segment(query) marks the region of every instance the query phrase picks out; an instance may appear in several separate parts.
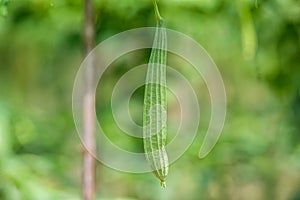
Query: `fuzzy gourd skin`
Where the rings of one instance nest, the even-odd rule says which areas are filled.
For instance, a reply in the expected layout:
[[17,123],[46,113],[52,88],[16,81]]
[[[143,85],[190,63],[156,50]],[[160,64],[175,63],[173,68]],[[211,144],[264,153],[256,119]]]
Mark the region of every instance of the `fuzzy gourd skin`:
[[166,80],[167,40],[166,30],[164,27],[163,19],[161,17],[157,19],[157,24],[152,51],[150,56],[146,78],[144,101],[143,120],[143,139],[146,158],[156,177],[160,179],[162,187],[166,187],[165,179],[168,173],[168,158],[165,147],[167,134],[167,111],[166,88]]

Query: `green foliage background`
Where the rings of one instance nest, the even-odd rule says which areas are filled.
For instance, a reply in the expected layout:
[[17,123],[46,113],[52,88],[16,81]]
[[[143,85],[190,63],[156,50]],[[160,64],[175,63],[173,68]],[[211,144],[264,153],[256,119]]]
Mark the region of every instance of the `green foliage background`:
[[[167,188],[162,190],[152,174],[128,174],[112,170],[98,163],[97,199],[263,199],[300,199],[300,2],[296,0],[206,0],[160,0],[161,12],[165,19],[167,27],[187,34],[202,44],[216,62],[224,79],[228,101],[227,119],[222,136],[214,149],[207,158],[200,160],[197,156],[209,119],[209,110],[201,110],[204,123],[200,125],[199,134],[186,154],[171,166]],[[81,147],[73,122],[71,107],[72,86],[77,71],[83,59],[82,34],[83,22],[83,3],[79,0],[0,0],[0,177],[0,199],[10,200],[25,199],[80,199]],[[96,12],[96,35],[98,43],[117,33],[133,28],[156,25],[151,0],[95,0]],[[100,94],[97,94],[97,110],[102,116],[100,120],[109,136],[119,145],[129,149],[141,150],[141,142],[129,138],[120,140],[114,133],[119,132],[111,115],[110,104],[111,91],[119,77],[132,67],[132,63],[147,61],[148,52],[144,52],[139,59],[121,61],[107,71]],[[194,73],[192,68],[174,61],[174,65],[189,78],[201,102],[209,103],[209,96],[202,94],[206,87]],[[140,123],[142,95],[143,90],[139,90],[131,102],[131,111],[134,118]]]

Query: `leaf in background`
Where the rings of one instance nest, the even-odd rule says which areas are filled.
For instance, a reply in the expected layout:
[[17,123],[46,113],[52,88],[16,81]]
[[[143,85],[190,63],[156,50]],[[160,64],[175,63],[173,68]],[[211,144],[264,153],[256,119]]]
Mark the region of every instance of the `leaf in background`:
[[241,26],[242,42],[243,55],[246,60],[252,60],[256,52],[257,44],[257,39],[256,32],[253,21],[248,2],[238,0],[237,3],[239,13],[240,17]]
[[0,16],[5,17],[7,16],[8,12],[7,5],[8,7],[8,1],[10,0],[0,0]]

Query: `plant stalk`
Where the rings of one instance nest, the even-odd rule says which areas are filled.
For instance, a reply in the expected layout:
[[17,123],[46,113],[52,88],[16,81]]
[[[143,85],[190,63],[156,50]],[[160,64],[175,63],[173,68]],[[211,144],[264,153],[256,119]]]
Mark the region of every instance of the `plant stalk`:
[[[83,147],[82,174],[82,194],[84,200],[90,200],[94,199],[95,193],[95,183],[96,165],[96,161],[94,157],[96,151],[95,136],[95,120],[94,111],[95,99],[93,95],[92,86],[94,78],[94,59],[91,54],[87,58],[87,69],[85,73],[85,90],[83,102],[83,138],[83,143],[85,146]],[[92,0],[84,0],[84,28],[83,37],[85,53],[87,56],[93,48],[95,43],[94,18],[94,10]]]

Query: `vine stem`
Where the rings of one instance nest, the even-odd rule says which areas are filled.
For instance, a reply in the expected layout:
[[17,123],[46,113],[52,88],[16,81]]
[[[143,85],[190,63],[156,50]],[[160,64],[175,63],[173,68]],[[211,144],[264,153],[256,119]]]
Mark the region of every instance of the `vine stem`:
[[154,8],[157,21],[158,22],[162,20],[163,19],[160,14],[159,11],[157,3],[157,0],[153,0]]

